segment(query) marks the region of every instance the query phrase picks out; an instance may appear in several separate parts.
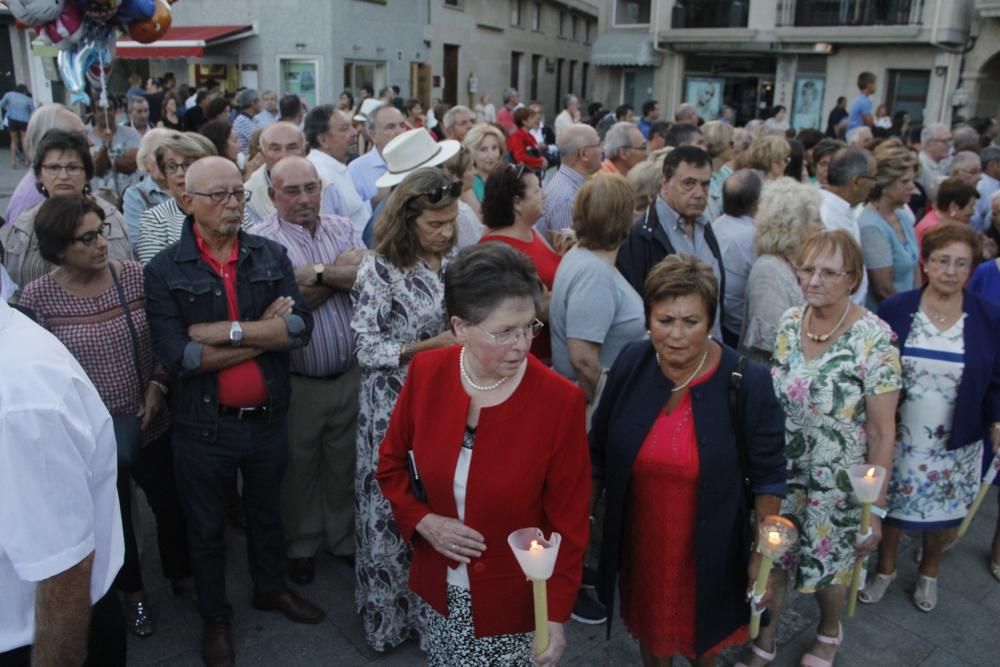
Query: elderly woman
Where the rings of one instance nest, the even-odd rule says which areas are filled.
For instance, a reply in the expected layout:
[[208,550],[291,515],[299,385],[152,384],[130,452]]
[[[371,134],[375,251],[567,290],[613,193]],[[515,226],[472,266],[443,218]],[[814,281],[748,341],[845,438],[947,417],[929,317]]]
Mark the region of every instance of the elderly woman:
[[473,193],[473,181],[476,174],[471,151],[463,145],[456,154],[445,162],[442,166],[446,173],[462,184],[462,192],[458,200],[458,216],[456,220],[457,246],[460,249],[479,242],[485,230],[480,218],[480,206]]
[[897,575],[896,559],[902,530],[923,531],[923,549],[913,601],[924,613],[933,610],[937,603],[937,586],[944,549],[953,539],[979,487],[984,435],[988,435],[994,452],[1000,451],[1000,346],[995,335],[1000,329],[1000,306],[964,288],[979,253],[980,238],[970,227],[944,224],[928,232],[921,247],[928,284],[921,290],[910,290],[883,301],[878,313],[894,329],[902,358],[904,396],[899,408],[899,426],[877,572],[857,598],[864,603],[878,603]]
[[921,244],[924,235],[939,224],[954,224],[968,226],[974,213],[979,194],[975,187],[956,177],[950,177],[939,184],[933,208],[920,220],[915,229],[916,238]]
[[127,188],[123,196],[123,213],[128,226],[129,234],[133,247],[137,247],[140,235],[140,217],[143,212],[170,199],[171,195],[168,190],[165,177],[156,164],[155,154],[160,145],[171,135],[172,129],[155,128],[147,131],[141,140],[136,159],[142,178],[136,183]]
[[351,326],[355,335],[358,361],[362,372],[358,426],[355,484],[356,504],[356,608],[363,613],[366,641],[379,652],[396,646],[422,630],[427,610],[408,588],[410,552],[392,518],[390,507],[373,476],[379,461],[379,449],[413,354],[456,344],[445,315],[443,274],[454,255],[455,223],[460,186],[436,168],[423,168],[411,172],[391,193],[375,231],[375,249],[362,260],[351,296],[354,310]]
[[470,128],[462,143],[471,151],[476,172],[473,181],[473,191],[477,200],[481,204],[485,195],[485,183],[491,172],[499,165],[506,150],[505,135],[493,125],[481,124]]
[[769,184],[764,188],[757,210],[753,245],[757,257],[752,266],[746,282],[744,310],[740,341],[740,351],[747,356],[767,364],[772,356],[780,318],[789,308],[802,304],[803,299],[795,269],[795,259],[802,245],[810,234],[821,227],[820,211],[821,195],[815,187],[803,185],[785,177]]
[[615,267],[618,249],[627,237],[633,222],[633,192],[625,178],[610,174],[596,174],[578,190],[574,205],[573,228],[578,242],[561,260],[555,277],[549,313],[551,332],[553,368],[562,375],[577,382],[583,389],[590,405],[596,405],[605,374],[626,344],[644,337],[646,329],[641,298]]
[[[45,199],[67,196],[89,195],[90,189],[88,184],[94,173],[94,164],[86,137],[81,133],[55,129],[48,131],[35,148],[33,167],[38,189]],[[40,203],[23,212],[19,217],[0,228],[0,242],[5,254],[4,265],[10,277],[17,284],[23,286],[56,268],[39,252],[38,239],[34,229],[34,221],[39,209]],[[123,216],[113,205],[97,198],[109,227],[106,236],[108,243],[107,251],[110,258],[118,261],[135,259]]]
[[215,154],[211,143],[199,133],[171,133],[161,144],[155,154],[157,167],[165,176],[170,199],[140,214],[140,229],[137,254],[140,262],[145,265],[162,250],[180,239],[184,221],[188,214],[180,208],[178,203],[185,188],[186,173],[192,164],[199,159]]
[[531,131],[538,128],[541,118],[539,114],[530,107],[526,106],[515,110],[513,117],[516,128],[508,137],[507,142],[514,163],[523,164],[532,170],[539,171],[544,170],[547,166],[547,161],[543,156],[542,151]]
[[742,157],[743,162],[742,167],[755,169],[761,172],[766,181],[774,180],[783,177],[790,155],[790,147],[788,141],[781,135],[766,134],[756,138]]
[[815,176],[812,180],[816,184],[822,187],[828,185],[829,166],[835,153],[846,146],[844,142],[834,139],[827,138],[822,140],[813,148],[810,158]]
[[633,195],[633,209],[634,215],[641,215],[658,196],[662,187],[662,169],[666,154],[670,152],[671,148],[663,148],[652,152],[642,161],[633,166],[627,174],[627,179],[632,189]]
[[895,434],[895,411],[902,379],[898,353],[892,344],[890,328],[873,314],[851,301],[851,294],[860,287],[863,268],[862,250],[847,230],[819,232],[808,239],[797,254],[797,272],[807,305],[790,309],[781,320],[775,345],[772,374],[776,393],[786,412],[786,449],[789,493],[780,510],[798,527],[799,539],[773,573],[772,623],[762,631],[755,645],[755,659],[773,661],[776,631],[788,575],[800,592],[815,594],[820,613],[816,638],[801,661],[806,665],[832,665],[844,635],[840,624],[855,561],[875,550],[881,538],[887,485],[883,484],[873,510],[870,538],[856,544],[861,508],[850,489],[846,471],[853,465],[865,462],[891,469]]
[[[548,303],[556,272],[561,258],[535,229],[535,224],[544,214],[543,200],[544,196],[538,175],[523,165],[510,165],[494,170],[487,181],[483,203],[483,221],[488,230],[479,242],[502,242],[512,246],[529,257],[546,289],[539,317],[544,322],[548,322]],[[532,352],[548,364],[551,357],[551,344],[548,332],[543,332],[533,343]]]
[[[759,554],[751,555],[751,509],[761,516],[776,514],[786,486],[782,436],[783,414],[773,394],[767,369],[755,362],[739,361],[739,354],[709,337],[717,308],[718,290],[712,267],[688,255],[671,255],[654,267],[645,281],[643,300],[649,339],[628,343],[611,368],[601,400],[593,416],[590,438],[595,491],[606,490],[606,507],[601,548],[598,593],[611,612],[616,584],[621,583],[621,613],[630,634],[639,640],[644,666],[671,665],[673,654],[683,655],[699,667],[714,665],[721,649],[745,641],[744,626],[750,613],[746,596],[749,574],[759,567]],[[740,386],[733,385],[735,372],[743,373]],[[730,388],[738,389],[731,405]]]
[[118,448],[118,486],[125,542],[125,559],[115,584],[124,595],[128,629],[138,637],[147,637],[155,631],[144,586],[133,524],[130,483],[133,479],[144,492],[156,518],[161,569],[165,577],[172,580],[175,596],[190,589],[191,567],[184,524],[175,485],[165,398],[167,375],[154,367],[150,331],[145,317],[143,271],[138,262],[109,260],[108,224],[102,207],[80,193],[52,198],[42,204],[34,221],[40,255],[57,268],[26,285],[19,304],[31,309],[39,322],[61,340],[86,371],[113,417]]
[[734,172],[733,157],[733,138],[735,130],[730,124],[719,121],[711,121],[704,124],[701,129],[706,145],[706,149],[712,159],[712,166],[713,170],[709,188],[709,195],[707,213],[711,220],[717,219],[722,213],[722,186],[726,179]]
[[917,273],[919,250],[914,229],[915,220],[907,205],[915,190],[915,180],[919,164],[917,156],[902,146],[898,140],[889,140],[880,145],[874,152],[877,164],[875,183],[867,203],[858,219],[861,243],[870,286],[866,306],[873,311],[877,311],[879,303],[893,295],[911,290],[917,285]]
[[[582,392],[528,354],[531,339],[542,329],[537,317],[541,294],[537,275],[528,258],[504,245],[488,244],[464,249],[449,266],[445,280],[445,298],[452,331],[461,346],[422,354],[413,361],[384,440],[376,479],[390,501],[402,537],[414,547],[410,586],[431,607],[424,636],[430,665],[528,665],[556,665],[565,646],[564,627],[576,598],[588,535],[589,469]],[[530,628],[534,627],[530,587],[506,542],[509,533],[531,525],[563,535],[554,573],[548,584],[550,641],[546,652],[532,656]],[[420,497],[411,486],[410,463],[424,484]]]

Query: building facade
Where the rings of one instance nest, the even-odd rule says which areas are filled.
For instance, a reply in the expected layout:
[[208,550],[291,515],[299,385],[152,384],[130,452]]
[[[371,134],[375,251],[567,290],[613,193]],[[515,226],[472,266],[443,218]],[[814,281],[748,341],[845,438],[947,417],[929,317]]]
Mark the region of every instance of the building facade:
[[723,105],[734,107],[740,122],[766,115],[776,105],[786,106],[792,126],[826,128],[826,117],[840,95],[852,100],[857,93],[856,76],[867,69],[879,77],[874,103],[887,105],[890,112],[907,111],[913,120],[950,122],[954,116],[997,115],[1000,36],[998,21],[1000,2],[981,0],[609,0],[600,7],[599,32],[591,57],[596,69],[595,95],[607,104],[626,102],[639,106],[645,99],[657,99],[666,110],[684,101],[694,103],[706,119],[716,118]]

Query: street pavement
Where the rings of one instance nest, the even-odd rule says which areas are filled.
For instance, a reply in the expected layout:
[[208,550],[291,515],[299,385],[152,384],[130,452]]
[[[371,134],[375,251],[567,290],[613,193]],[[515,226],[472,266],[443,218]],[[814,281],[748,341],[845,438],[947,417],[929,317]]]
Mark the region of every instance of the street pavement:
[[[917,573],[913,557],[917,545],[911,537],[904,538],[899,564],[899,576],[881,603],[872,607],[860,605],[854,618],[844,620],[844,640],[836,665],[867,667],[937,667],[992,666],[1000,664],[1000,584],[988,573],[989,545],[997,519],[997,496],[993,488],[965,538],[946,555],[940,580],[938,608],[929,614],[917,610],[911,599]],[[380,665],[385,667],[423,664],[423,655],[414,641],[380,655],[366,646],[361,620],[354,612],[354,571],[342,560],[319,554],[315,582],[299,591],[327,611],[327,619],[317,626],[295,625],[277,614],[253,611],[244,535],[238,530],[228,529],[227,587],[235,612],[233,629],[238,665],[267,667]],[[137,492],[144,577],[157,632],[147,639],[129,638],[129,664],[137,666],[193,666],[199,664],[200,621],[193,602],[172,597],[168,583],[160,574],[154,524],[142,494]],[[567,626],[568,645],[562,664],[586,667],[641,664],[638,648],[616,617],[610,639],[605,639],[605,628],[570,622]],[[810,596],[792,596],[781,621],[777,667],[795,666],[813,638],[819,612]],[[10,196],[25,170],[10,170],[9,153],[0,150],[0,210],[5,210]],[[737,657],[728,651],[719,663],[731,666]]]

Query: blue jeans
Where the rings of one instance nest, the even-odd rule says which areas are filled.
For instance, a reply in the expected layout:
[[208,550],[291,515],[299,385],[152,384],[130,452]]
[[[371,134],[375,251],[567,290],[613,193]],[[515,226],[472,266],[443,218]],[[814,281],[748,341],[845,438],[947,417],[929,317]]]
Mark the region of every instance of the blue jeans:
[[239,469],[244,481],[243,496],[247,519],[247,548],[250,574],[257,594],[283,593],[287,588],[284,578],[287,568],[284,533],[280,511],[280,490],[288,456],[287,416],[267,415],[240,420],[233,417],[219,417],[215,440],[211,442],[187,440],[174,434],[174,464],[179,497],[185,516],[199,610],[204,619],[230,619],[233,612],[225,594],[225,527],[229,493]]

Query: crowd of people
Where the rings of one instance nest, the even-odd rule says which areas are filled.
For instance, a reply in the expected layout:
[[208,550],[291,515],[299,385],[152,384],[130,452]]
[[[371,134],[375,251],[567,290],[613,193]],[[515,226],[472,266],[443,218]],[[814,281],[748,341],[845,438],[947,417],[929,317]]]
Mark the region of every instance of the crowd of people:
[[[354,605],[371,648],[384,652],[416,637],[432,665],[557,665],[566,646],[565,622],[611,623],[618,612],[647,666],[668,665],[676,654],[712,666],[723,649],[744,645],[741,666],[761,667],[776,658],[776,636],[788,587],[814,595],[821,619],[802,664],[831,666],[844,637],[841,622],[856,561],[878,554],[860,603],[877,604],[894,581],[902,531],[923,534],[913,602],[920,613],[935,610],[944,557],[1000,445],[1000,153],[995,120],[915,126],[903,115],[887,127],[872,102],[878,81],[866,71],[853,104],[838,103],[827,133],[790,128],[783,107],[740,128],[731,109],[718,121],[702,122],[693,103],[680,104],[668,122],[654,100],[609,111],[567,94],[550,128],[544,106],[505,90],[499,109],[485,95],[474,108],[405,100],[393,86],[306,109],[298,97],[243,89],[227,97],[214,82],[195,90],[136,77],[126,95],[94,110],[88,121],[58,103],[32,110],[22,130],[28,170],[11,200],[0,234],[0,333],[25,344],[0,348],[0,581],[15,607],[0,617],[0,664],[125,664],[125,629],[141,638],[155,633],[157,611],[146,594],[134,522],[134,489],[143,491],[154,514],[162,575],[202,616],[201,654],[207,665],[234,665],[233,610],[226,588],[226,531],[245,530],[253,606],[309,625],[323,621],[328,601],[306,599],[318,558],[339,558],[355,569]],[[562,536],[548,595],[548,644],[532,648],[532,591],[507,543],[508,534],[529,526]],[[764,596],[751,600],[749,587],[760,566],[756,524],[778,513],[793,521],[800,539],[772,569]],[[857,541],[861,506],[850,490],[846,471],[862,462],[886,468],[868,535]],[[769,612],[770,622],[748,643],[750,607]],[[1000,582],[1000,523],[987,562]],[[590,539],[593,515],[604,516],[600,541]]]

